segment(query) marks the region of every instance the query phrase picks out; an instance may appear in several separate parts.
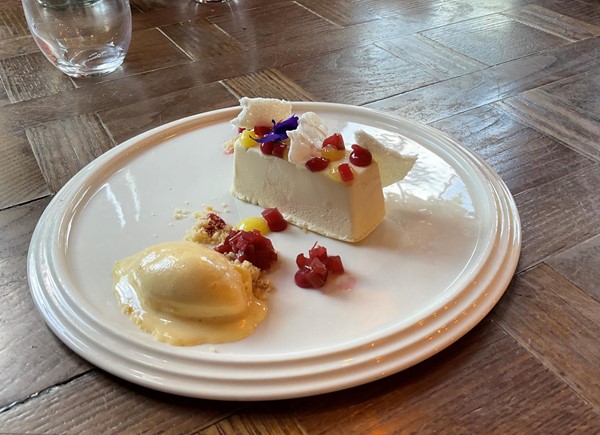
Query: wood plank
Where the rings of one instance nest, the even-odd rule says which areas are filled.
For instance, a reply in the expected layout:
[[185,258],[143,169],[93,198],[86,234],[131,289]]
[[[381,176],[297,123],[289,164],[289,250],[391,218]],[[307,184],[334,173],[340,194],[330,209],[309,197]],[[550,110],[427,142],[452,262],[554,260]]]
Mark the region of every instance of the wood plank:
[[386,433],[466,433],[541,433],[573,431],[600,431],[600,415],[555,375],[490,321],[485,321],[447,350],[425,362],[394,376],[350,390],[326,395],[289,401],[289,407],[308,434],[336,434],[342,426],[344,434]]
[[5,10],[10,9],[21,8],[21,1],[19,0],[5,0],[1,2],[0,3],[0,10]]
[[0,209],[33,200],[49,194],[48,188],[37,163],[25,134],[21,134],[0,138],[0,151],[2,154],[2,159],[0,159]]
[[405,61],[376,46],[371,46],[340,50],[333,53],[282,66],[279,70],[300,86],[320,100],[360,105],[436,82],[436,78],[418,66]]
[[124,77],[118,80],[101,83],[54,95],[50,98],[40,98],[35,101],[24,101],[20,104],[0,108],[0,134],[6,134],[40,124],[80,114],[110,109],[203,84],[247,74],[303,60],[357,44],[364,46],[376,41],[405,34],[406,30],[398,26],[394,20],[382,20],[375,23],[367,23],[346,28],[326,35],[328,44],[322,44],[321,39],[313,35],[299,37],[295,40],[259,49],[207,58],[202,62],[187,63],[169,68],[156,70],[134,76]]
[[555,81],[600,67],[600,57],[594,54],[600,38],[594,37],[567,45],[561,48],[511,61],[494,67],[430,85],[402,94],[367,104],[367,107],[390,112],[426,123],[434,122],[449,116],[517,95],[522,92],[536,88]]
[[[296,2],[315,14],[341,27],[349,26],[354,24],[377,20],[383,18],[384,14],[378,13],[377,6],[378,1],[363,2],[352,0],[331,0],[326,2],[318,0],[300,0]],[[388,16],[391,14],[388,11]]]
[[600,133],[600,119],[546,92],[542,88],[526,92],[520,95],[505,100],[497,104],[498,107],[515,116],[520,118],[523,122],[544,133],[559,140],[578,152],[600,162],[600,145],[597,140]]
[[521,23],[501,14],[492,15],[445,26],[423,32],[424,36],[490,66],[502,63],[565,44],[568,40]]
[[600,258],[600,236],[596,236],[569,249],[548,258],[547,263],[555,270],[567,278],[576,285],[597,301],[600,302],[600,287],[598,284],[600,281],[600,268],[598,268],[597,259]]
[[600,192],[597,187],[600,183],[600,164],[595,165],[548,184],[544,184],[516,195],[515,200],[521,217],[523,238],[521,256],[518,267],[519,272],[543,261],[550,255],[570,248],[600,233]]
[[[537,3],[547,8],[576,20],[591,24],[595,26],[600,26],[600,8],[597,1],[593,0],[586,0],[582,1],[578,0],[572,0],[568,2],[558,0],[541,2],[538,0]],[[550,4],[545,5],[546,2]]]
[[[49,200],[45,199],[6,210],[0,211],[0,297],[0,322],[2,329],[0,336],[0,370],[2,374],[0,393],[0,409],[16,401],[24,399],[33,394],[60,383],[89,369],[89,365],[71,352],[58,340],[46,326],[36,309],[31,297],[27,280],[26,259],[31,235],[36,224]],[[0,423],[3,432],[9,429]]]
[[600,91],[600,68],[596,68],[589,71],[558,81],[552,83],[542,87],[539,90],[551,96],[587,113],[596,119],[600,121],[600,99],[596,97]]
[[600,331],[600,302],[593,299],[547,265],[541,264],[517,277],[512,288],[508,291],[501,304],[493,311],[492,318],[555,373],[562,378],[584,399],[596,408],[600,410],[600,367],[597,363],[600,359],[600,347],[597,342]]
[[417,65],[425,71],[440,80],[444,80],[459,76],[486,68],[486,65],[434,41],[420,34],[414,34],[403,37],[384,41],[375,44],[398,57],[413,64]]
[[120,143],[138,134],[171,121],[203,112],[237,105],[238,101],[219,83],[206,84],[152,98],[137,103],[108,110],[99,113],[100,119],[116,143]]
[[43,56],[41,52],[4,59],[0,59],[0,78],[4,84],[6,91],[11,103],[15,103],[26,100],[35,99],[40,97],[49,96],[74,87],[69,78],[57,69]]
[[[192,3],[193,0],[182,2],[175,2],[171,0],[134,0],[131,5],[136,9],[133,15],[133,28],[137,30],[156,27],[161,27],[178,23],[184,23],[217,15],[230,14],[240,14],[249,9],[264,7],[266,1],[262,0],[244,0],[243,2],[231,1],[220,3],[201,4],[196,2]],[[289,0],[269,0],[269,5],[280,3],[289,2]]]
[[410,30],[405,33],[412,33],[431,28],[438,27],[451,23],[492,14],[527,3],[526,1],[512,1],[508,3],[504,0],[483,2],[471,0],[434,0],[426,2],[418,0],[405,0],[401,2],[394,0],[336,0],[325,2],[319,2],[315,0],[301,0],[297,2],[323,17],[339,25],[347,26],[368,21],[376,21],[382,18],[394,18],[400,26]]
[[546,183],[552,182],[579,170],[591,167],[593,161],[577,153],[554,139],[521,124],[510,120],[509,116],[488,106],[448,118],[433,124],[454,136],[467,145],[487,162],[501,176],[513,195]]
[[506,113],[492,105],[486,105],[463,112],[440,120],[432,123],[431,126],[439,129],[459,141],[459,142],[472,148],[479,146],[483,147],[488,146],[517,134],[528,127],[513,117],[507,115]]
[[194,433],[228,416],[240,407],[238,403],[197,400],[159,393],[135,386],[98,371],[94,371],[62,385],[55,387],[0,414],[0,426],[5,433],[66,433],[89,434],[112,433],[142,433],[151,429],[153,433]]
[[14,7],[8,6],[10,7],[0,8],[0,40],[4,40],[17,37],[25,36],[29,35],[29,31],[22,8],[18,6]]
[[80,87],[118,79],[127,76],[166,68],[186,63],[190,63],[191,59],[175,44],[158,29],[149,29],[138,31],[133,33],[130,47],[123,63],[118,69],[109,74],[85,78],[72,79],[76,86]]
[[8,96],[5,91],[4,86],[1,86],[2,84],[1,78],[0,80],[0,107],[2,106],[9,105],[10,103]]
[[43,175],[51,191],[56,192],[74,175],[87,164],[114,146],[114,143],[100,122],[95,115],[88,114],[60,120],[27,129],[26,134],[40,166]]
[[502,14],[528,26],[533,27],[568,40],[572,42],[600,35],[600,27],[590,24],[578,20],[536,5],[529,5],[521,9],[510,10]]
[[200,431],[199,434],[206,435],[218,435],[225,434],[248,435],[262,434],[277,435],[305,435],[306,433],[298,423],[290,412],[283,411],[279,411],[276,406],[262,405],[254,405],[240,413],[236,414],[213,425],[204,430]]
[[242,44],[219,29],[216,25],[205,19],[200,19],[192,22],[180,23],[161,27],[161,31],[192,59],[199,61],[203,61],[206,57],[210,57],[226,53],[239,53],[242,49]]
[[[275,4],[267,8],[260,8],[250,9],[238,14],[227,14],[211,16],[207,18],[226,33],[234,38],[245,47],[265,47],[279,43],[294,40],[299,36],[314,35],[319,33],[331,31],[336,29],[335,25],[294,2]],[[285,32],[278,26],[269,25],[273,22],[273,17],[285,17]]]
[[23,36],[21,37],[17,37],[5,40],[0,40],[0,59],[4,59],[12,57],[35,53],[40,50],[31,36]]
[[221,83],[238,99],[244,96],[249,97],[255,97],[276,98],[291,101],[315,101],[316,99],[311,93],[299,86],[288,77],[280,71],[276,69],[270,69],[255,73],[223,80]]

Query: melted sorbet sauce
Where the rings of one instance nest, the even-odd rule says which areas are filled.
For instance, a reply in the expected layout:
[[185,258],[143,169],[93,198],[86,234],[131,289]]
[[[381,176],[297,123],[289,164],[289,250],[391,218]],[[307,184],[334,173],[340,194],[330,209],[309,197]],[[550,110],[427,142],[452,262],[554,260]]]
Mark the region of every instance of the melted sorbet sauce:
[[204,343],[219,343],[236,341],[249,336],[266,316],[267,306],[253,295],[251,274],[246,270],[235,266],[222,255],[205,246],[188,241],[162,243],[148,248],[141,252],[117,262],[114,268],[115,293],[122,309],[139,327],[153,335],[157,340],[176,345],[192,345]]

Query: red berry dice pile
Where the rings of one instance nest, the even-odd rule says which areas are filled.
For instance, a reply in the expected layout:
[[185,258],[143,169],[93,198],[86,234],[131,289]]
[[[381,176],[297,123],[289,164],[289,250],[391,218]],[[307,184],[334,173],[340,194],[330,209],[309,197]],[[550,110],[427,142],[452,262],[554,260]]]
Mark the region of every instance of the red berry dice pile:
[[270,240],[262,235],[258,230],[246,231],[232,229],[222,244],[214,248],[217,252],[224,254],[234,253],[236,259],[242,262],[246,260],[262,270],[268,270],[277,259],[277,254]]
[[340,275],[344,273],[344,268],[340,256],[329,256],[326,248],[315,243],[315,244],[309,251],[309,256],[307,257],[302,253],[298,254],[296,261],[298,269],[294,277],[295,284],[302,288],[320,288],[324,286],[327,280],[329,273],[336,275]]

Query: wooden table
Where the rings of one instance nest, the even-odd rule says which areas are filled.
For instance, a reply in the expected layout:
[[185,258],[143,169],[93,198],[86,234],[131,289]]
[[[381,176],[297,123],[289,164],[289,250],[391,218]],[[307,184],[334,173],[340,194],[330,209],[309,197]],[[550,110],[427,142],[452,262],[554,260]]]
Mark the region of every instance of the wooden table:
[[[134,28],[132,44],[123,66],[113,74],[74,81],[50,66],[30,37],[18,0],[0,2],[0,370],[0,432],[19,433],[373,433],[600,433],[600,44],[600,3],[596,0],[429,0],[425,1],[363,0],[233,0],[226,4],[201,5],[188,0],[131,0]],[[335,393],[300,399],[255,403],[197,400],[153,392],[113,377],[76,356],[49,331],[33,304],[26,277],[26,256],[33,229],[53,194],[84,165],[124,140],[161,124],[200,112],[236,105],[239,96],[267,96],[296,100],[337,102],[369,107],[429,124],[456,138],[484,158],[501,175],[513,194],[522,220],[523,248],[516,275],[495,309],[461,340],[425,362],[379,381]]]

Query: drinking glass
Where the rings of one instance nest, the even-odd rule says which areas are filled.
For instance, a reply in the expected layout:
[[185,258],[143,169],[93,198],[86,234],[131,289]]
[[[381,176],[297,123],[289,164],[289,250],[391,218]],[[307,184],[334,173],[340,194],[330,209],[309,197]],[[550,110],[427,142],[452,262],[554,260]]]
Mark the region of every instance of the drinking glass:
[[29,28],[38,46],[47,59],[61,71],[73,77],[93,76],[112,72],[122,64],[131,40],[131,12],[128,0],[21,0]]

